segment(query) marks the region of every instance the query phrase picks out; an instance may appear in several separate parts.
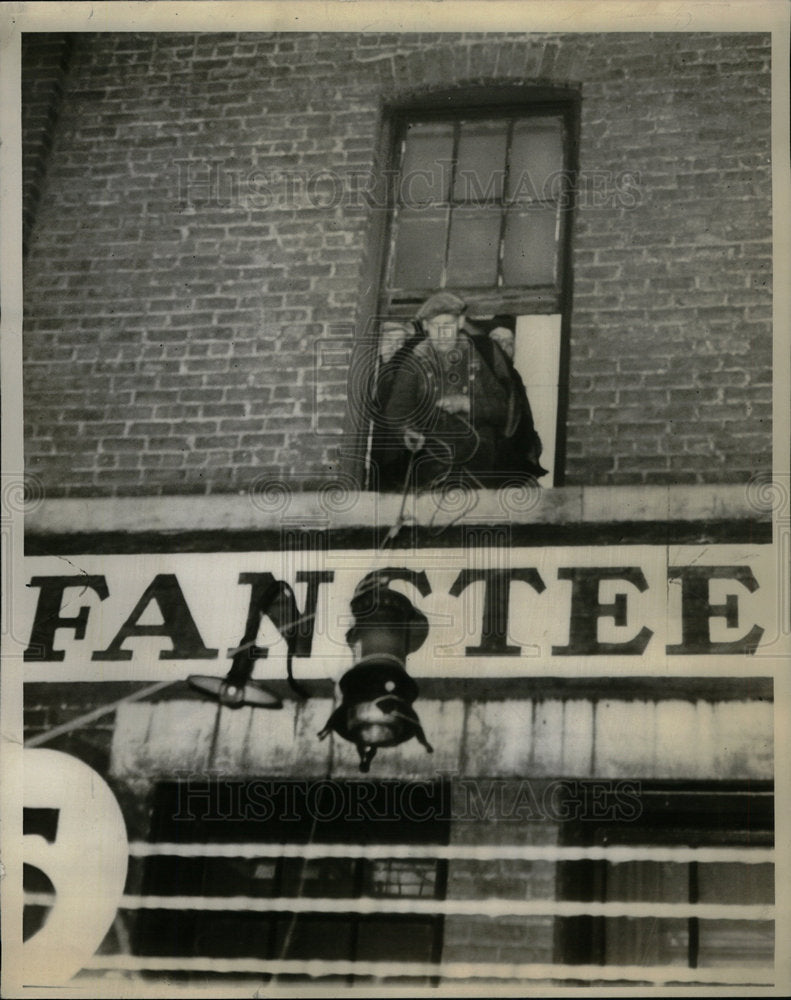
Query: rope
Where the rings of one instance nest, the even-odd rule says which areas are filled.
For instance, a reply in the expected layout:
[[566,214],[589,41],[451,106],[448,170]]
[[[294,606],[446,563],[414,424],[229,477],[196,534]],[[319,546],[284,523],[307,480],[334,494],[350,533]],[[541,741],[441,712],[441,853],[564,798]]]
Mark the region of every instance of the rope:
[[[289,950],[298,921],[298,913],[294,912],[291,917],[285,934],[278,958],[281,962],[285,961]],[[302,897],[304,886],[306,881],[308,857],[303,855],[301,859],[299,878],[296,895],[298,897]],[[308,847],[312,846],[317,826],[317,817],[314,816],[308,841]]]
[[[409,478],[411,474],[411,465],[414,459],[414,452],[410,459],[410,469],[405,480],[405,485],[401,500],[400,508],[396,520],[386,535],[377,552],[380,553],[387,548],[388,543],[397,536],[407,519],[404,515],[405,504],[408,493]],[[296,618],[282,623],[282,631],[292,630],[301,624],[316,618],[318,612],[301,614]],[[238,645],[232,649],[228,650],[228,656],[233,657],[254,647],[257,643],[256,637]],[[356,593],[362,593],[377,587],[377,581],[374,577],[363,587],[358,587]],[[376,563],[380,559],[378,554],[373,567],[369,572],[376,572]],[[292,593],[293,589],[289,587]]]
[[447,963],[357,962],[334,960],[279,961],[248,958],[224,959],[209,957],[141,957],[109,955],[95,957],[84,968],[95,970],[143,971],[186,971],[259,975],[299,975],[312,978],[327,976],[361,976],[379,978],[420,977],[426,976],[460,980],[477,979],[551,980],[624,981],[659,983],[686,983],[770,985],[774,983],[774,970],[770,967],[749,968],[722,966],[716,968],[671,966],[610,965],[606,966],[532,963]]
[[[308,839],[306,846],[307,850],[302,852],[299,879],[296,895],[301,898],[307,877],[307,869],[310,849],[315,847],[314,840],[317,828],[318,817],[314,815]],[[294,912],[291,917],[283,941],[278,958],[281,963],[286,962],[288,953],[298,921],[298,913]],[[333,753],[331,748],[326,775],[326,779],[330,778],[332,773]],[[272,984],[277,982],[278,973],[274,973],[272,977]]]
[[[455,414],[456,418],[465,425],[475,439],[475,447],[467,460],[458,464],[457,472],[462,476],[458,482],[454,482],[451,477],[454,467],[453,449],[446,443],[436,439],[434,443],[442,445],[447,450],[447,455],[443,459],[428,447],[425,448],[438,460],[446,462],[446,469],[435,477],[429,485],[430,490],[442,490],[442,495],[429,521],[428,527],[433,528],[435,520],[442,507],[442,503],[453,489],[467,489],[468,482],[478,491],[483,490],[483,484],[469,469],[467,464],[475,455],[480,447],[481,440],[478,432],[469,420],[462,414]],[[463,517],[477,506],[478,500],[477,494],[473,506],[468,509],[464,508],[453,518],[437,530],[432,532],[432,537],[438,537],[451,528]]]
[[148,843],[136,841],[129,844],[130,856],[139,858],[168,856],[187,858],[344,858],[475,861],[559,861],[604,860],[613,863],[644,861],[685,863],[694,862],[708,862],[754,864],[773,863],[775,855],[772,848],[682,847],[582,847],[519,845],[470,846],[464,845],[444,846],[440,845],[384,844],[355,845],[310,843],[302,844],[233,843],[227,844],[192,843]]
[[[544,916],[580,916],[683,919],[768,921],[774,919],[774,906],[769,904],[741,904],[634,902],[610,902],[606,903],[548,900],[511,900],[502,898],[447,900],[394,899],[363,897],[345,899],[286,897],[265,898],[244,896],[158,895],[145,896],[129,894],[120,899],[119,908],[130,910],[143,909],[253,912],[390,914],[503,917]],[[25,903],[37,906],[52,905],[55,897],[50,893],[25,893]]]
[[123,698],[93,710],[31,738],[24,743],[25,747],[29,748],[38,746],[78,728],[85,726],[98,719],[114,711],[122,705],[142,699],[159,691],[168,686],[178,682],[171,680],[156,682]]
[[397,537],[406,521],[405,512],[407,497],[410,491],[410,487],[412,475],[416,454],[415,450],[410,450],[410,455],[407,468],[405,475],[401,494],[399,510],[395,521],[379,546],[380,550],[386,549],[389,543]]

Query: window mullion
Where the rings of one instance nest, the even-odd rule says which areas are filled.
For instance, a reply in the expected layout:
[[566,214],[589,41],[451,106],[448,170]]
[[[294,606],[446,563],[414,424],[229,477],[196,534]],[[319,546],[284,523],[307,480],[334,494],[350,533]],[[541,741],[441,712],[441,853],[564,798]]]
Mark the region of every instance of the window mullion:
[[451,173],[447,195],[447,219],[443,265],[440,283],[440,287],[445,288],[447,283],[451,225],[453,220],[453,207],[455,200],[453,196],[457,170],[461,128],[461,120],[454,122],[454,133],[451,166]]
[[[362,897],[365,885],[365,867],[367,863],[365,859],[359,858],[353,861],[352,895],[355,899]],[[358,961],[360,921],[364,918],[359,914],[354,914],[349,917],[351,923],[348,961],[354,962]],[[355,986],[356,977],[351,973],[347,978],[347,986]]]
[[408,124],[404,122],[400,129],[398,167],[396,175],[397,185],[393,202],[393,211],[389,235],[389,244],[387,252],[387,269],[386,286],[388,290],[387,299],[387,306],[390,307],[391,289],[395,287],[395,278],[396,246],[402,206],[401,199],[403,180],[403,170],[406,154]]
[[[688,917],[688,967],[693,968],[698,968],[699,948],[699,935],[700,929],[698,916]],[[699,903],[699,874],[697,861],[691,861],[688,866],[688,903],[693,904]]]
[[[279,915],[273,912],[268,915],[268,927],[266,953],[266,958],[273,959],[280,957],[277,952],[278,923]],[[282,896],[285,877],[285,867],[288,862],[287,859],[279,858],[276,863],[273,880],[271,894],[275,898]]]
[[508,208],[508,188],[510,173],[514,125],[514,118],[508,120],[503,182],[500,204],[501,209],[497,265],[497,288],[502,287],[504,283],[503,263],[506,220]]

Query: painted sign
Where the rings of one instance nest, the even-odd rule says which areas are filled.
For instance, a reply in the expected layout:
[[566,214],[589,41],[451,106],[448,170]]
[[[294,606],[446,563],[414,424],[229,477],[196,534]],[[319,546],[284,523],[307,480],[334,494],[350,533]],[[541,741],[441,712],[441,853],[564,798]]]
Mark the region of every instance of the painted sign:
[[[673,674],[748,673],[769,669],[766,658],[781,655],[775,559],[770,545],[635,546],[430,550],[379,553],[358,551],[164,554],[70,557],[65,573],[62,558],[28,558],[25,604],[18,619],[25,645],[25,678],[31,681],[140,680],[175,679],[193,671],[225,672],[251,613],[272,581],[284,581],[294,590],[299,620],[294,666],[296,678],[335,679],[352,664],[346,634],[353,623],[349,602],[356,589],[375,578],[385,578],[389,587],[404,594],[429,619],[428,637],[410,657],[410,670],[416,677],[481,676]],[[256,642],[259,654],[255,677],[282,677],[286,645],[274,623],[264,615]]]

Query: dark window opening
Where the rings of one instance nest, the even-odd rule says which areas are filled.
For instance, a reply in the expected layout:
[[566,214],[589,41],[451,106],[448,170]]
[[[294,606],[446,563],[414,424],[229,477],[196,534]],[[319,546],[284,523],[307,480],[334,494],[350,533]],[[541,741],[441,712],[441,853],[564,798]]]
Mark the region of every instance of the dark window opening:
[[[440,290],[452,292],[467,302],[466,331],[474,336],[494,340],[503,349],[523,385],[541,443],[541,465],[550,472],[542,480],[542,486],[561,486],[564,478],[571,299],[570,249],[574,203],[579,121],[579,97],[573,91],[507,87],[432,96],[414,107],[390,110],[388,223],[376,223],[382,242],[381,282],[377,310],[379,322],[368,357],[373,368],[371,385],[388,376],[395,350],[425,333],[413,324],[417,308],[429,295]],[[384,474],[376,418],[365,427],[366,486],[373,489],[390,477]],[[374,390],[373,409],[377,413],[383,390]],[[527,437],[512,444],[517,453],[528,445]]]
[[[447,793],[440,784],[396,782],[313,781],[261,781],[255,782],[211,781],[188,789],[178,783],[161,783],[156,790],[150,836],[152,842],[303,844],[383,845],[389,843],[448,844],[450,831]],[[321,959],[366,962],[440,962],[444,917],[435,915],[302,912],[165,911],[143,910],[136,917],[135,950],[138,955],[297,960]],[[145,860],[141,891],[147,895],[174,895],[320,898],[444,899],[447,880],[447,862],[433,859],[371,858],[269,858],[264,855],[259,858],[193,858],[153,857]],[[188,973],[175,973],[177,980],[194,980]],[[288,981],[293,977],[278,975],[278,981]]]
[[[774,959],[774,926],[772,921],[684,918],[578,916],[556,921],[555,941],[556,961],[575,964],[676,966],[694,968],[723,966],[770,967]],[[565,825],[561,833],[564,845],[604,846],[705,847],[753,848],[773,846],[773,802],[771,789],[754,783],[748,790],[705,788],[642,789],[642,815],[633,822],[599,824],[591,821]],[[586,861],[562,862],[558,867],[557,898],[589,902],[646,902],[736,904],[771,904],[774,900],[774,866],[770,863],[747,863],[740,861]]]

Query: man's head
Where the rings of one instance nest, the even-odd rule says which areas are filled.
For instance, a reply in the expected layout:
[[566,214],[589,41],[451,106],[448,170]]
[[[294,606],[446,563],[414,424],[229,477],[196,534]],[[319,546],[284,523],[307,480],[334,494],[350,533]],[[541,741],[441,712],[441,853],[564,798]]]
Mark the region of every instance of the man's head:
[[450,292],[438,292],[429,297],[418,310],[416,317],[423,325],[432,343],[438,346],[445,346],[454,343],[463,324],[466,305],[461,298]]
[[381,360],[385,363],[391,360],[396,353],[415,332],[410,323],[393,320],[382,323],[379,351]]

